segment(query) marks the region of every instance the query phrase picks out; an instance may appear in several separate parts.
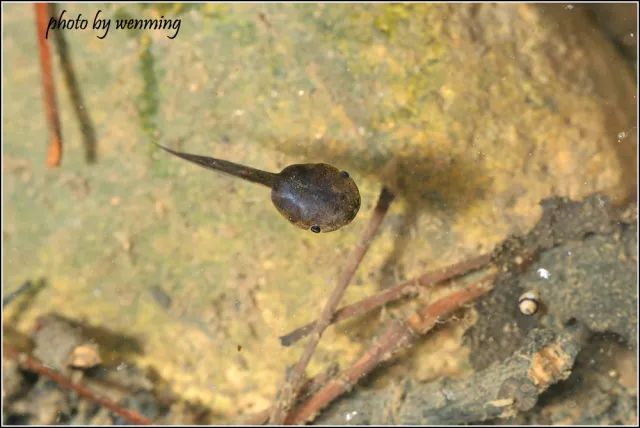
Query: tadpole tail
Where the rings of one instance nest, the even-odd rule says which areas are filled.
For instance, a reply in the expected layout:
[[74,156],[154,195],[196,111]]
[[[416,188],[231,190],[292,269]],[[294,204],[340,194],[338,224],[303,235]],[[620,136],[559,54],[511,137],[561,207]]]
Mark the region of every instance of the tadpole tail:
[[175,151],[156,143],[155,144],[164,150],[176,156],[206,168],[222,172],[256,183],[264,185],[272,189],[279,175],[272,173],[253,168],[227,161],[210,157],[191,154]]

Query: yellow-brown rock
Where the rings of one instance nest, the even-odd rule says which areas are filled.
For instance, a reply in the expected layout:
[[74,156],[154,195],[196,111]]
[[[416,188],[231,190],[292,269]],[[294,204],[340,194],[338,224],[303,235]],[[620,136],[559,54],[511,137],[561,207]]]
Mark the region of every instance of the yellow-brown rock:
[[[210,406],[216,422],[234,422],[239,413],[251,413],[268,407],[288,365],[298,358],[300,347],[281,349],[277,337],[316,317],[335,280],[341,264],[363,230],[383,180],[400,193],[345,298],[348,303],[403,279],[489,251],[509,234],[527,231],[542,213],[538,201],[553,194],[579,198],[600,189],[617,201],[635,197],[636,122],[634,73],[602,33],[579,11],[559,5],[507,4],[202,4],[153,6],[80,4],[57,5],[74,18],[79,12],[90,21],[88,31],[65,31],[82,92],[98,136],[98,163],[84,164],[82,138],[57,62],[54,69],[65,144],[61,168],[45,169],[47,132],[40,87],[40,75],[32,5],[10,4],[3,8],[4,111],[3,122],[4,257],[3,285],[10,292],[25,279],[46,277],[49,284],[20,316],[18,327],[26,331],[40,313],[54,311],[136,337],[145,350],[136,362],[154,367],[180,397]],[[181,162],[152,149],[152,139],[174,147],[274,171],[292,163],[327,162],[349,171],[361,190],[362,208],[353,223],[337,232],[317,235],[291,227],[270,205],[268,190]],[[417,372],[422,380],[459,373],[467,368],[459,340],[463,325],[428,338],[395,373]],[[375,335],[376,314],[364,326],[353,321],[327,330],[309,372],[317,373],[330,361],[351,362]],[[103,40],[89,27],[99,8],[105,17],[182,18],[179,34],[171,40],[163,30],[127,31],[112,29]]]

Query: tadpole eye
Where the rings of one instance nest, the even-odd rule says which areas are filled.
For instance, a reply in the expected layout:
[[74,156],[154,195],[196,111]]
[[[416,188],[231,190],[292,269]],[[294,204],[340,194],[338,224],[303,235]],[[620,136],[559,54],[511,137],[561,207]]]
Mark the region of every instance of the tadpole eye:
[[314,225],[312,226],[311,226],[310,230],[315,233],[319,233],[321,232],[321,228],[319,226],[315,225]]
[[349,178],[349,173],[345,171],[341,171],[340,174],[341,176],[345,178]]

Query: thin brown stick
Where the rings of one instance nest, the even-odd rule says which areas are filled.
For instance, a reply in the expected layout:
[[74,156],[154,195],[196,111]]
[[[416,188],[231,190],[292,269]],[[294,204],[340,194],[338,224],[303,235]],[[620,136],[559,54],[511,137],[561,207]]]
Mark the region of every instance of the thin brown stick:
[[[359,316],[383,305],[402,298],[412,296],[419,292],[419,287],[424,287],[434,285],[463,275],[473,270],[479,269],[491,261],[491,254],[476,257],[450,266],[439,270],[426,273],[417,278],[396,285],[377,294],[338,309],[335,313],[331,321],[332,324],[354,316]],[[280,337],[282,346],[289,346],[309,334],[315,326],[317,321],[314,321],[308,324]]]
[[17,297],[33,289],[34,283],[28,280],[19,287],[19,288],[14,291],[9,293],[3,298],[2,303],[2,307],[3,309],[9,304]]
[[5,357],[15,360],[19,365],[25,369],[46,377],[52,380],[62,387],[75,392],[80,396],[95,402],[99,404],[122,417],[133,424],[142,425],[148,425],[153,424],[151,420],[135,411],[124,408],[115,402],[105,397],[99,396],[88,388],[80,384],[73,382],[58,372],[45,366],[40,362],[34,358],[28,355],[19,353],[12,347],[6,343],[2,345]]
[[314,418],[319,412],[339,396],[348,391],[361,379],[381,363],[391,358],[396,352],[412,343],[414,338],[427,332],[437,323],[463,305],[476,299],[490,290],[495,273],[491,273],[478,282],[439,300],[419,310],[404,321],[396,320],[391,321],[387,329],[374,346],[369,350],[349,368],[330,381],[313,396],[291,412],[284,423],[289,424],[299,424],[307,422]]
[[[304,400],[314,394],[333,377],[339,372],[339,365],[335,363],[329,366],[327,370],[311,379],[307,380],[296,399],[296,402]],[[252,415],[241,424],[244,425],[263,425],[268,422],[271,410],[268,408]]]
[[48,151],[47,164],[50,168],[59,166],[62,154],[62,147],[61,128],[56,101],[55,88],[53,80],[53,76],[50,51],[48,42],[45,36],[47,29],[49,18],[48,5],[45,3],[35,3],[37,34],[41,66],[42,81],[44,92],[44,97],[45,111],[49,128],[50,142]]
[[324,307],[317,323],[314,328],[310,339],[299,361],[294,367],[284,384],[270,414],[270,423],[282,425],[304,381],[305,370],[311,358],[324,331],[330,323],[334,313],[343,295],[360,263],[364,257],[384,218],[394,197],[393,193],[387,188],[383,186],[372,216],[362,237],[349,256],[336,286]]
[[[53,38],[59,58],[63,77],[71,99],[71,102],[80,125],[85,151],[85,159],[87,163],[93,163],[96,159],[96,136],[94,127],[85,102],[82,96],[80,88],[72,63],[68,45],[63,31],[53,31]],[[49,5],[51,16],[57,16],[57,5],[51,2]]]

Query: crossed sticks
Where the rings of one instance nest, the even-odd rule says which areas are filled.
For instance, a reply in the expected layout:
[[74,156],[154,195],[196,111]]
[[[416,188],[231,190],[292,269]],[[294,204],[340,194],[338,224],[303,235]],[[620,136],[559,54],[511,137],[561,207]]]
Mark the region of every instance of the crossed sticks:
[[[412,344],[415,338],[425,334],[454,311],[491,290],[496,273],[496,268],[490,265],[491,255],[482,255],[437,271],[427,273],[417,278],[397,285],[378,294],[338,309],[338,304],[377,232],[394,198],[393,192],[383,186],[373,214],[361,239],[349,256],[335,288],[317,320],[280,337],[283,346],[288,346],[310,334],[310,338],[299,361],[285,380],[271,409],[253,418],[252,423],[298,424],[310,421],[325,407],[341,395],[349,390],[362,378],[383,362],[388,360],[400,350]],[[489,268],[482,279],[463,289],[425,306],[404,320],[393,320],[389,322],[385,331],[373,346],[348,368],[326,382],[296,407],[296,402],[300,400],[301,390],[308,381],[305,376],[305,370],[324,331],[330,324],[355,316],[363,314],[392,301],[418,294],[421,288],[441,283],[482,267]]]

